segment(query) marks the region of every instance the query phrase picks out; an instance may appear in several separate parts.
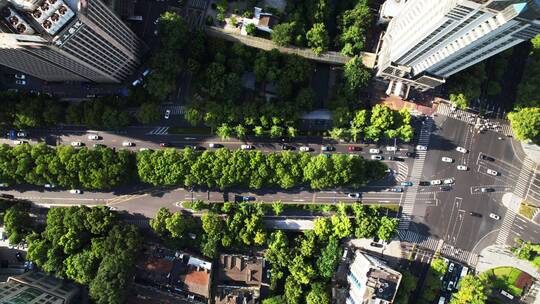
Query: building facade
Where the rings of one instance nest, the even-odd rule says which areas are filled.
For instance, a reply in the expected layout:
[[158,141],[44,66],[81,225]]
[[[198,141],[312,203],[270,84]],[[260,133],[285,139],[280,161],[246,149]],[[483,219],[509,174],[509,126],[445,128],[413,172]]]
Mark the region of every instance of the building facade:
[[144,44],[101,0],[0,0],[0,64],[48,81],[78,81],[104,83],[120,83],[134,72],[140,62],[140,57]]
[[377,76],[396,84],[409,86],[424,91],[444,83],[446,78],[483,60],[507,49],[519,43],[530,39],[540,32],[540,0],[403,0],[398,3],[399,10],[391,20],[384,35],[377,63]]
[[0,284],[0,303],[14,303],[37,304],[73,304],[78,302],[79,288],[72,283],[67,283],[41,272],[28,272],[19,276],[9,277],[7,282]]

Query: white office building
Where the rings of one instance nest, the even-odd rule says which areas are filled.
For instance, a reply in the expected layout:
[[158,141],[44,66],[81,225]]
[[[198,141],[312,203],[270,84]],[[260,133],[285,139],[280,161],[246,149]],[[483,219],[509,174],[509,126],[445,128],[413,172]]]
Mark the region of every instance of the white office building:
[[392,17],[384,35],[377,63],[377,75],[395,85],[400,83],[424,91],[444,83],[446,78],[483,60],[531,38],[540,32],[540,0],[395,0],[386,0],[392,2]]

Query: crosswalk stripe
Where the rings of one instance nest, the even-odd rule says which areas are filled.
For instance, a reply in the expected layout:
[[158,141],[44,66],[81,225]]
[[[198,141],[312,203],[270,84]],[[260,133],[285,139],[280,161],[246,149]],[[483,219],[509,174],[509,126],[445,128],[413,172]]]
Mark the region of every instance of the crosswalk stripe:
[[509,209],[508,208],[504,216],[504,220],[499,232],[496,242],[496,244],[503,245],[505,245],[507,241],[509,235],[513,224],[516,217],[516,213]]
[[146,134],[150,135],[167,135],[168,133],[169,127],[157,127],[151,131]]
[[[437,113],[455,119],[474,124],[476,121],[476,116],[473,114],[463,110],[459,109],[452,111],[451,106],[445,103],[440,103],[437,108]],[[498,128],[492,128],[488,130],[490,130],[508,136],[513,134],[509,121],[505,120],[499,119],[497,120],[493,120],[497,122]]]

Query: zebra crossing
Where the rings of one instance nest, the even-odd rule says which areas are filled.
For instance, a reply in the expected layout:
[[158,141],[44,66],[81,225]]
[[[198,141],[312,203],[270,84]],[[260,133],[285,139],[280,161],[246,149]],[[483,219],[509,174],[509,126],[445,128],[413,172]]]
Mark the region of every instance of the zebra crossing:
[[[409,188],[405,195],[405,198],[402,205],[402,209],[398,228],[406,230],[409,226],[418,190],[418,183],[420,180],[423,169],[427,151],[416,151],[417,155],[414,162],[410,177],[410,181],[413,182],[413,186]],[[430,117],[428,117],[421,129],[418,145],[428,146],[432,129],[435,121]]]
[[163,113],[165,113],[166,110],[170,110],[171,111],[171,115],[183,115],[185,112],[185,106],[179,105],[162,105],[161,108]]
[[496,244],[503,245],[507,244],[506,243],[516,217],[516,213],[509,208],[505,213],[503,222],[499,231],[498,238],[497,236]]
[[407,179],[408,171],[408,167],[406,164],[399,162],[397,164],[398,168],[398,171],[395,177],[396,181],[401,182],[406,180]]
[[535,167],[535,163],[530,158],[526,157],[524,161],[517,181],[514,187],[514,194],[520,198],[525,199],[527,194],[527,190],[529,186],[529,181],[534,173],[532,169]]
[[151,130],[152,131],[145,133],[148,135],[168,135],[168,133],[169,127],[156,127],[155,129]]
[[[440,103],[437,108],[437,113],[442,115],[456,119],[467,123],[474,124],[476,123],[477,115],[463,110],[459,109],[452,110],[451,106],[445,103]],[[496,120],[496,123],[489,125],[490,130],[501,134],[507,136],[513,135],[511,127],[508,121],[504,120]]]
[[398,235],[401,241],[405,241],[411,243],[417,244],[417,246],[433,251],[437,251],[439,244],[439,240],[432,237],[427,237],[418,233],[412,231],[404,230],[399,230]]
[[479,256],[476,254],[469,251],[457,248],[447,245],[443,245],[441,249],[440,254],[443,256],[471,266],[475,266],[478,262]]

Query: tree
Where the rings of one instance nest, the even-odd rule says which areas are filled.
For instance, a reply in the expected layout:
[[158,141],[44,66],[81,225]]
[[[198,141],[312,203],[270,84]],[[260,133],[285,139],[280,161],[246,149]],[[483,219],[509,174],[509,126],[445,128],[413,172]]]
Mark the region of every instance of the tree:
[[227,139],[231,137],[233,133],[233,130],[228,124],[224,123],[222,125],[217,128],[216,133],[219,136],[224,140],[225,139]]
[[306,304],[329,304],[330,302],[330,297],[326,287],[324,283],[318,282],[312,284],[312,286],[311,290],[306,297]]
[[236,136],[239,138],[245,138],[247,131],[245,127],[241,124],[240,124],[236,126],[235,129]]
[[306,34],[306,38],[308,42],[308,45],[313,51],[317,56],[324,52],[328,49],[329,39],[328,33],[325,27],[324,23],[316,23]]
[[314,230],[315,234],[320,238],[318,239],[324,240],[328,238],[331,234],[331,230],[330,223],[329,219],[328,219],[324,217],[319,217],[315,219],[314,224]]
[[16,204],[5,212],[3,219],[4,226],[9,239],[8,239],[10,244],[17,244],[21,242],[24,238],[30,231],[31,219],[27,208],[20,204]]
[[406,270],[400,270],[402,277],[400,285],[398,291],[396,295],[395,304],[409,304],[409,299],[413,291],[417,288],[418,278],[410,272]]
[[465,109],[468,107],[469,103],[469,102],[463,93],[459,93],[457,94],[450,94],[450,100],[454,107],[455,107],[459,109]]
[[291,126],[290,125],[287,129],[287,133],[289,137],[294,138],[297,136],[298,132],[299,131],[295,128]]
[[508,115],[509,121],[510,119],[512,129],[515,135],[516,139],[521,140],[532,140],[536,142],[540,141],[540,107],[533,107],[531,108],[523,108],[517,111],[511,112]]
[[287,304],[299,304],[303,293],[302,287],[299,282],[297,282],[295,278],[291,275],[290,274],[285,281],[284,292],[285,299]]
[[384,240],[389,240],[393,237],[396,232],[398,221],[397,219],[384,216],[384,217],[381,218],[380,225],[377,234],[378,238]]
[[189,122],[191,126],[196,126],[201,122],[203,118],[203,114],[197,108],[193,107],[187,107],[184,113],[184,118],[185,118],[187,122]]
[[154,102],[144,102],[140,107],[137,112],[136,117],[137,115],[137,120],[143,124],[147,124],[152,123],[157,121],[161,118],[161,114],[160,109],[158,104]]
[[261,302],[264,304],[286,304],[286,302],[283,296],[275,296],[270,298],[266,298]]
[[272,208],[274,212],[275,215],[278,216],[283,212],[284,207],[282,202],[280,201],[276,201],[272,203]]
[[365,87],[368,83],[371,77],[371,73],[363,64],[360,56],[355,56],[345,64],[344,71],[344,75],[346,83],[349,89],[354,91],[361,87]]
[[251,23],[247,24],[245,28],[246,32],[249,35],[253,35],[251,36],[255,35],[256,29],[257,29],[255,24]]
[[337,140],[346,139],[348,136],[348,130],[344,128],[334,128],[329,131],[330,138]]
[[325,279],[330,279],[332,276],[341,256],[341,249],[338,241],[335,237],[331,237],[328,242],[325,248],[322,249],[319,257],[316,262],[317,267],[319,275]]
[[357,141],[357,136],[361,134],[364,130],[367,125],[367,110],[358,110],[354,115],[351,121],[351,136],[353,140],[353,141]]
[[275,138],[282,136],[284,130],[282,129],[284,128],[276,125],[273,125],[270,130],[270,137]]
[[450,303],[453,304],[482,304],[486,303],[488,297],[487,296],[489,288],[488,289],[488,284],[485,278],[481,276],[477,277],[471,275],[467,275],[461,279],[459,283],[459,289],[457,293],[453,293]]
[[281,23],[273,27],[271,36],[272,40],[276,45],[280,46],[284,46],[289,45],[292,41],[295,26],[296,26],[295,22],[291,22],[289,23]]
[[264,131],[262,126],[255,126],[253,129],[253,131],[255,135],[255,136],[260,137],[264,135]]
[[334,215],[330,218],[333,229],[333,236],[335,236],[338,238],[344,238],[350,236],[352,233],[352,224],[349,218],[345,215]]
[[166,224],[166,228],[170,234],[172,238],[182,238],[187,228],[186,220],[185,220],[180,212],[176,212],[170,217],[165,220]]

